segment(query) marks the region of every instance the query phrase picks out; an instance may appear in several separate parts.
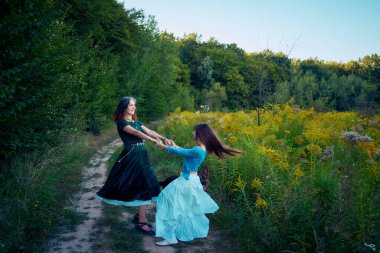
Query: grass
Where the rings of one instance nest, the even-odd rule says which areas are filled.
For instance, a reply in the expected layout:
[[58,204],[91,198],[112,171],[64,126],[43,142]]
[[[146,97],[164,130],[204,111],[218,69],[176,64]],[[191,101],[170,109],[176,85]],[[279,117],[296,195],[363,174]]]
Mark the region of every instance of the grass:
[[101,234],[102,240],[97,239],[94,243],[93,248],[94,252],[108,252],[121,253],[125,252],[132,253],[140,253],[146,252],[143,248],[142,234],[137,233],[129,220],[123,220],[120,218],[122,213],[126,211],[134,213],[137,211],[130,208],[122,207],[118,206],[114,206],[103,204],[103,213],[102,218],[98,220],[95,226],[99,231],[108,231],[102,235]]
[[[372,246],[378,250],[380,230],[380,201],[379,138],[379,116],[367,120],[372,123],[366,131],[360,132],[363,136],[369,134],[375,141],[366,143],[350,142],[340,138],[345,131],[353,131],[363,123],[355,113],[317,113],[312,110],[298,110],[285,105],[274,110],[264,110],[262,126],[257,126],[255,119],[255,112],[217,113],[175,113],[157,126],[157,130],[175,141],[181,147],[191,146],[192,126],[199,122],[208,122],[225,142],[246,152],[243,156],[224,161],[208,157],[205,162],[210,167],[210,179],[208,192],[221,208],[213,215],[209,216],[213,225],[221,232],[222,249],[228,252],[373,252]],[[180,162],[158,150],[151,150],[151,155],[159,175],[169,176],[180,171]],[[332,146],[333,152],[331,158],[324,160],[321,155],[327,148]],[[255,180],[262,185],[254,184]]]
[[50,234],[57,232],[57,227],[66,224],[66,229],[71,229],[83,220],[83,215],[76,213],[73,209],[67,208],[72,196],[79,190],[79,184],[82,179],[81,172],[98,148],[116,138],[116,133],[113,128],[98,136],[84,134],[73,136],[66,136],[61,145],[49,150],[24,154],[20,154],[2,168],[0,175],[0,203],[1,207],[0,218],[0,252],[39,252],[46,237]]

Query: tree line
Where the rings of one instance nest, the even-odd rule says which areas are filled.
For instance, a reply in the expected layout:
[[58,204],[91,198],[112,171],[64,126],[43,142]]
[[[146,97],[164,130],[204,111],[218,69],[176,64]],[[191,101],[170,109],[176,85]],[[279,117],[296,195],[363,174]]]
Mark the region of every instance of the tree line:
[[277,53],[267,50],[257,53],[249,53],[245,52],[235,44],[223,44],[214,39],[202,42],[201,37],[196,34],[190,34],[178,40],[180,47],[181,60],[189,68],[190,76],[190,86],[196,96],[196,103],[204,103],[216,110],[224,109],[229,110],[246,109],[252,109],[266,104],[277,103],[281,104],[293,98],[298,105],[304,108],[313,107],[319,111],[338,110],[336,111],[379,109],[380,56],[376,54],[366,56],[359,60],[346,63],[327,62],[317,59],[310,59],[304,60],[292,59],[284,53]]
[[134,96],[138,102],[138,113],[144,121],[158,119],[178,107],[188,110],[193,110],[204,104],[212,110],[249,110],[272,103],[283,103],[293,98],[298,105],[304,108],[313,107],[319,110],[379,110],[380,58],[376,53],[348,63],[325,62],[317,59],[299,60],[292,59],[283,53],[275,53],[268,50],[257,53],[248,53],[234,44],[223,44],[214,39],[202,41],[201,36],[194,33],[178,38],[167,32],[160,32],[154,18],[145,16],[142,10],[125,9],[123,5],[113,0],[33,0],[27,1],[8,0],[0,2],[0,155],[2,160],[11,158],[15,153],[47,148],[56,145],[64,135],[82,131],[88,131],[96,134],[109,124],[114,109],[119,99],[127,95]]

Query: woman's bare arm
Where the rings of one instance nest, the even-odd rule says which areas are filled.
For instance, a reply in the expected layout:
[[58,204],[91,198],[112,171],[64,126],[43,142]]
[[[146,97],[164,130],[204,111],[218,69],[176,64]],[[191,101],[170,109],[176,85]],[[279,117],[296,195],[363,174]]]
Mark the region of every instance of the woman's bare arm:
[[166,137],[163,136],[152,130],[151,130],[145,126],[143,125],[141,126],[143,131],[145,134],[157,139],[159,139],[163,141],[167,140]]
[[143,132],[139,131],[128,125],[124,127],[123,130],[124,131],[130,134],[138,137],[142,139],[151,141],[155,143],[156,143],[157,139],[153,138],[152,137],[148,135]]

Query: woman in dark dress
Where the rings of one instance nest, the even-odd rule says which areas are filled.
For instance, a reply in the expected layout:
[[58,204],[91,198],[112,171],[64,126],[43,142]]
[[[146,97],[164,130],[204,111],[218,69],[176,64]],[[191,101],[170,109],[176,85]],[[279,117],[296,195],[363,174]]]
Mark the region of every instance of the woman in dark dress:
[[124,149],[118,158],[111,171],[103,187],[97,192],[96,197],[107,203],[114,205],[133,206],[139,206],[138,214],[136,214],[133,221],[136,225],[136,229],[147,234],[154,234],[154,229],[151,224],[147,223],[146,216],[146,208],[148,204],[152,203],[160,193],[160,187],[150,162],[147,151],[143,141],[146,140],[154,142],[161,141],[167,142],[168,140],[161,135],[149,129],[137,120],[136,111],[136,100],[131,97],[123,97],[119,103],[114,115],[113,119],[117,125],[118,133],[124,144]]

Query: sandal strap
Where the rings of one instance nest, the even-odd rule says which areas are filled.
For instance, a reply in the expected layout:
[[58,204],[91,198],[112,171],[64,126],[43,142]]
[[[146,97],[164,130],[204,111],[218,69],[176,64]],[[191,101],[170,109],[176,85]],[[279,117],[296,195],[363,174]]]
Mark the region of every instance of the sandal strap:
[[136,223],[140,226],[148,225],[147,226],[151,228],[152,226],[152,224],[145,222],[138,222]]
[[[150,234],[154,234],[155,232],[155,231],[150,224],[149,224],[145,222],[140,222],[136,224],[136,228],[144,233]],[[148,230],[143,229],[143,225],[144,227],[145,225],[150,229]]]
[[148,226],[151,230],[153,227],[153,225],[149,223],[145,222],[141,223],[137,223],[139,224],[137,225],[141,227],[145,225]]

